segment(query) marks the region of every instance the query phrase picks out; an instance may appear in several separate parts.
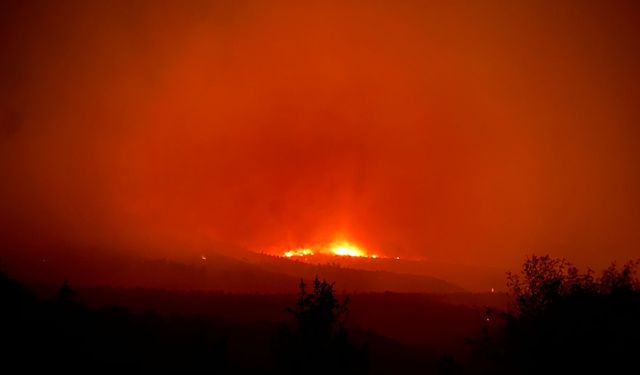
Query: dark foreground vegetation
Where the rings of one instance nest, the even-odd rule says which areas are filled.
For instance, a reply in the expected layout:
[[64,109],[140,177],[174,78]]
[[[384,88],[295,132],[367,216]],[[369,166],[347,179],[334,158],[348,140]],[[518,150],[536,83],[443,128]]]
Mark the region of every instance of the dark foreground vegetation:
[[482,356],[486,361],[483,367],[487,373],[518,374],[561,373],[567,374],[588,373],[625,373],[629,370],[637,371],[638,360],[640,353],[640,281],[636,275],[638,262],[630,262],[619,268],[614,263],[597,278],[590,269],[583,273],[563,259],[555,259],[548,256],[533,256],[524,263],[521,274],[509,274],[507,280],[513,299],[511,307],[507,312],[492,312],[493,316],[504,320],[506,324],[503,329],[494,332],[484,329],[482,341],[476,343]]
[[[637,263],[629,263],[620,268],[612,266],[599,275],[580,271],[563,260],[534,256],[525,262],[521,274],[508,275],[511,303],[508,309],[489,309],[477,334],[458,341],[470,354],[462,350],[448,354],[412,343],[396,341],[346,323],[352,302],[335,292],[333,284],[316,279],[309,286],[301,281],[297,300],[283,306],[280,322],[257,321],[240,323],[210,315],[172,314],[133,311],[124,307],[88,307],[66,282],[51,299],[39,297],[4,273],[0,273],[0,373],[21,373],[227,373],[250,372],[287,374],[368,373],[512,374],[601,372],[612,373],[635,367],[640,348],[640,283],[636,275]],[[378,306],[389,311],[412,308],[406,305]],[[421,299],[409,296],[417,305]],[[434,323],[425,317],[425,325]]]

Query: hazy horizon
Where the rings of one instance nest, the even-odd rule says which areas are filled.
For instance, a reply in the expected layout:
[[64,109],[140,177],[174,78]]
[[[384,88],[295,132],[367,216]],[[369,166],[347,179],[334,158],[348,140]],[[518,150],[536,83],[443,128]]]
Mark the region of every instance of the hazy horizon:
[[4,252],[62,248],[130,252],[151,257],[177,259],[224,247],[253,250],[288,249],[345,240],[372,254],[514,270],[532,253],[565,257],[580,265],[601,268],[613,260],[623,261],[639,257],[640,224],[640,89],[640,13],[637,2],[540,3],[536,1],[480,3],[462,2],[447,3],[339,1],[303,5],[295,1],[85,2],[38,2],[4,1],[0,7],[0,192],[0,249]]

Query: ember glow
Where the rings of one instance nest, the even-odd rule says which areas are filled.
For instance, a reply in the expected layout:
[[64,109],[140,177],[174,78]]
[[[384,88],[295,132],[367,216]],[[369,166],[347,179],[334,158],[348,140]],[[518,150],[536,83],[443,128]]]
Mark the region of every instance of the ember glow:
[[363,257],[367,257],[366,253],[360,249],[354,246],[347,244],[336,245],[332,246],[331,251],[334,255],[341,256]]
[[281,255],[288,258],[297,257],[326,256],[353,257],[370,258],[375,259],[379,258],[379,255],[374,253],[370,253],[358,246],[344,241],[339,242],[335,242],[328,245],[319,245],[311,247],[303,247],[284,251]]
[[290,257],[309,256],[314,254],[314,253],[311,249],[307,248],[300,248],[298,249],[290,250],[285,252],[284,255],[286,257]]

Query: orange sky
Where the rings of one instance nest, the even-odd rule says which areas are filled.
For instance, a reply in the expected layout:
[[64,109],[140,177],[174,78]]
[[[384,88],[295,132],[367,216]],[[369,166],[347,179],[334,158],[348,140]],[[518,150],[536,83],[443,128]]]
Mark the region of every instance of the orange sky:
[[550,253],[597,266],[615,258],[640,257],[640,12],[637,2],[573,2],[507,1],[485,2],[354,1],[316,2],[285,1],[159,2],[93,1],[45,2],[3,1],[0,10],[0,242],[2,248],[63,243],[81,247],[128,248],[165,256],[222,243],[257,248],[331,242],[339,237],[394,255],[489,265],[514,266],[530,253]]

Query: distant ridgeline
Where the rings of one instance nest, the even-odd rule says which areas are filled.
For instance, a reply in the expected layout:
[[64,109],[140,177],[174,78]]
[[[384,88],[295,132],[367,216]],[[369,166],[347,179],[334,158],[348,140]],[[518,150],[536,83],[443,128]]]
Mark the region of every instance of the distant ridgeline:
[[[421,295],[379,294],[389,301],[415,302],[389,305],[367,305],[370,313],[350,316],[350,307],[359,300],[384,301],[365,294],[339,298],[334,291],[334,284],[316,278],[310,287],[301,281],[296,301],[283,304],[281,322],[257,321],[240,321],[210,315],[135,313],[124,307],[88,307],[80,302],[82,298],[65,282],[53,298],[43,300],[4,273],[0,273],[0,333],[0,372],[5,373],[55,372],[70,373],[112,373],[130,371],[141,373],[236,373],[240,371],[299,374],[328,373],[481,373],[504,374],[577,373],[597,370],[603,373],[618,373],[634,365],[640,349],[640,283],[636,274],[637,262],[618,267],[613,265],[596,277],[591,271],[582,273],[566,261],[544,256],[534,256],[525,262],[520,274],[510,274],[507,279],[511,300],[509,308],[462,315],[456,313],[473,309],[447,305],[449,321],[429,315],[432,308],[424,310],[418,307],[425,301]],[[396,324],[385,332],[392,337],[397,331],[436,332],[422,329],[447,325],[457,328],[467,317],[482,316],[482,324],[465,339],[451,336],[458,342],[459,350],[443,354],[448,337],[440,336],[435,346],[428,348],[418,343],[402,343],[369,330],[359,329],[378,309]],[[225,304],[238,296],[216,300]]]

